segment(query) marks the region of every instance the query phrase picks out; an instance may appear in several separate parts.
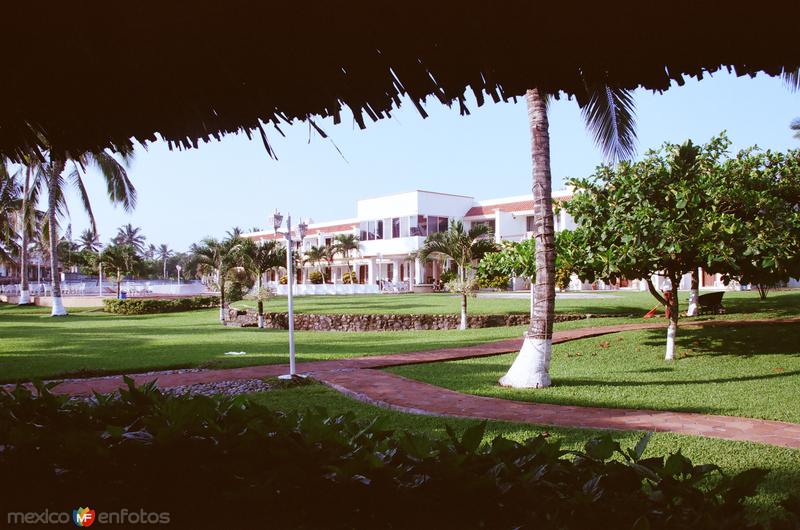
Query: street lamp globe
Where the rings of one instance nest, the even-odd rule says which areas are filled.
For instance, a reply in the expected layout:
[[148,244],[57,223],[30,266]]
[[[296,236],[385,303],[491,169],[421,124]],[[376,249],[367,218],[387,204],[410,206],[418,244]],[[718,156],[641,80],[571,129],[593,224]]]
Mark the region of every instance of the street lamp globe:
[[275,232],[277,232],[282,224],[283,220],[283,215],[281,214],[280,213],[278,209],[275,209],[273,216],[273,224]]
[[297,230],[298,228],[298,234],[300,241],[301,245],[304,238],[307,232],[308,227],[307,223],[300,221],[302,222],[298,224]]

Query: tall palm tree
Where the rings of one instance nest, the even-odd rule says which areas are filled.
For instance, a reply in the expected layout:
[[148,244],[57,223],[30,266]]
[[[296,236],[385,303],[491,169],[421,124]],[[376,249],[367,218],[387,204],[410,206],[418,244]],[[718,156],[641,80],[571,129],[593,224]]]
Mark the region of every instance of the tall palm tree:
[[238,246],[243,242],[240,237],[229,237],[221,241],[214,238],[206,238],[198,244],[193,244],[190,250],[193,256],[193,260],[197,265],[198,273],[215,275],[220,292],[220,300],[219,315],[220,321],[224,321],[225,297],[225,280],[230,270],[238,265],[239,250]]
[[430,234],[426,239],[419,253],[420,258],[424,261],[436,255],[449,257],[457,264],[461,299],[461,314],[460,329],[467,329],[467,296],[471,290],[468,286],[468,282],[471,281],[470,272],[473,262],[482,258],[485,254],[496,250],[496,246],[492,239],[488,237],[492,231],[486,224],[474,225],[466,232],[461,220],[452,220],[447,231]]
[[[555,297],[555,252],[548,110],[549,95],[536,87],[525,92],[532,143],[533,178],[532,185],[535,224],[534,235],[536,242],[536,283],[533,296],[533,308],[531,322],[521,350],[507,374],[500,379],[500,385],[522,388],[535,388],[546,387],[551,384],[549,369],[551,355]],[[596,142],[609,160],[628,158],[634,153],[636,138],[633,100],[631,92],[601,83],[593,83],[586,80],[586,92],[580,100],[583,117]]]
[[101,247],[99,235],[90,229],[84,229],[81,233],[78,239],[80,249],[83,250],[93,252],[97,252]]
[[351,271],[351,283],[355,284],[355,271],[354,266],[351,266],[350,258],[353,254],[357,255],[360,249],[360,241],[357,235],[351,234],[339,234],[335,236],[333,248],[333,254],[338,254],[342,256],[346,265]]
[[800,118],[797,118],[792,121],[790,126],[791,130],[795,131],[794,136],[794,138],[799,139],[800,139]]
[[146,237],[141,232],[141,227],[133,227],[131,223],[129,223],[117,229],[117,234],[114,238],[114,242],[119,245],[129,245],[133,247],[137,254],[141,255],[145,255],[145,245]]
[[[122,205],[125,211],[132,211],[136,203],[136,191],[128,177],[125,167],[132,161],[133,153],[132,149],[120,149],[118,153],[123,161],[119,161],[107,151],[100,151],[73,156],[62,153],[48,152],[44,158],[32,158],[31,162],[40,167],[47,185],[48,195],[47,224],[49,228],[49,240],[51,275],[52,307],[51,316],[66,316],[67,312],[64,307],[61,295],[61,286],[58,268],[57,244],[58,240],[58,218],[66,212],[65,191],[70,184],[77,190],[83,206],[89,217],[93,231],[98,232],[88,193],[83,182],[86,167],[93,167],[97,169],[105,181],[109,199],[114,203]],[[64,175],[68,168],[70,173]]]
[[19,212],[22,206],[22,190],[16,174],[10,173],[7,165],[0,160],[0,262],[14,264],[13,254],[16,254],[16,244]]
[[31,303],[28,277],[30,243],[36,233],[41,230],[42,220],[41,213],[36,208],[44,179],[40,164],[31,163],[33,155],[25,157],[25,162],[22,193],[22,204],[19,223],[20,227],[20,290],[19,305],[26,305]]
[[169,248],[167,244],[162,244],[157,248],[155,250],[154,255],[157,255],[159,259],[163,262],[163,278],[166,279],[167,277],[167,263],[168,259],[174,255],[174,252]]
[[286,249],[275,240],[263,241],[257,243],[249,239],[243,241],[239,247],[240,261],[247,271],[256,277],[258,326],[260,328],[264,328],[264,319],[263,300],[261,296],[261,292],[263,287],[263,276],[267,271],[284,266],[286,262]]

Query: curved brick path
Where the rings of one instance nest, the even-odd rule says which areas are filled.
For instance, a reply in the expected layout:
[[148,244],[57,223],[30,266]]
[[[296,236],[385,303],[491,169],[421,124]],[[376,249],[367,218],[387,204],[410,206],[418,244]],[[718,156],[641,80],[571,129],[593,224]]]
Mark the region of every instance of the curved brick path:
[[[571,406],[514,401],[464,394],[378,370],[385,367],[488,356],[517,351],[521,345],[521,339],[512,339],[465,347],[318,362],[298,363],[298,370],[351,397],[377,405],[403,411],[423,414],[487,419],[581,428],[659,431],[755,442],[800,449],[800,424],[737,417],[661,411]],[[286,365],[268,365],[233,369],[203,370],[194,372],[141,374],[131,376],[138,384],[154,379],[164,388],[191,384],[278,376],[288,371]],[[121,376],[61,382],[53,391],[60,394],[87,395],[93,392],[112,392],[123,385]],[[624,331],[664,328],[663,323],[638,323],[554,332],[553,342],[557,343]],[[724,320],[693,322],[686,326],[737,327],[752,325],[800,323],[799,318],[742,321]]]

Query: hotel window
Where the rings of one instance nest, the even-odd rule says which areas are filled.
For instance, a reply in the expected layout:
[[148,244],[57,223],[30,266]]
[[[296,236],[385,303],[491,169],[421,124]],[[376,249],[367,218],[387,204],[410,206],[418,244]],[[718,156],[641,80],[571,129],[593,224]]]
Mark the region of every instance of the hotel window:
[[362,221],[360,224],[360,240],[365,241],[379,239],[383,239],[383,223],[382,219],[377,221]]
[[392,238],[398,238],[400,237],[401,229],[400,218],[393,218],[392,221]]
[[416,227],[412,226],[411,231],[412,236],[417,236],[426,237],[428,234],[428,218],[422,215],[418,215],[416,222]]
[[448,218],[446,217],[439,217],[438,220],[438,231],[441,232],[446,232],[448,229]]
[[535,230],[535,220],[534,216],[527,216],[526,219],[526,230],[529,232],[534,232]]
[[378,220],[374,222],[375,224],[375,228],[374,232],[375,236],[374,239],[383,239],[383,227],[384,223],[383,220]]

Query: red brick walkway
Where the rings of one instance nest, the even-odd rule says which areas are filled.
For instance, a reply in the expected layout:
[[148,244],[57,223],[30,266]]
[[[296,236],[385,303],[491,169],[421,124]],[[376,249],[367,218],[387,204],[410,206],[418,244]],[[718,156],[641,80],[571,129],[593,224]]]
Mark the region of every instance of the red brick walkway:
[[[354,398],[381,406],[409,412],[447,416],[477,418],[581,428],[660,431],[757,442],[800,449],[800,424],[735,417],[661,411],[583,407],[520,402],[465,394],[401,377],[378,369],[392,366],[453,360],[502,354],[519,350],[522,338],[487,343],[474,346],[317,362],[298,363],[298,370]],[[280,375],[287,372],[286,365],[267,365],[241,368],[158,374],[140,374],[131,376],[138,384],[154,379],[164,388],[200,383],[260,378]],[[623,331],[664,328],[664,323],[638,323],[568,330],[554,333],[553,342],[558,343]],[[123,385],[122,376],[61,382],[53,391],[60,394],[89,395],[93,391],[104,393],[113,391]],[[800,318],[743,321],[723,320],[696,322],[687,325],[722,327],[788,323],[800,323]]]

